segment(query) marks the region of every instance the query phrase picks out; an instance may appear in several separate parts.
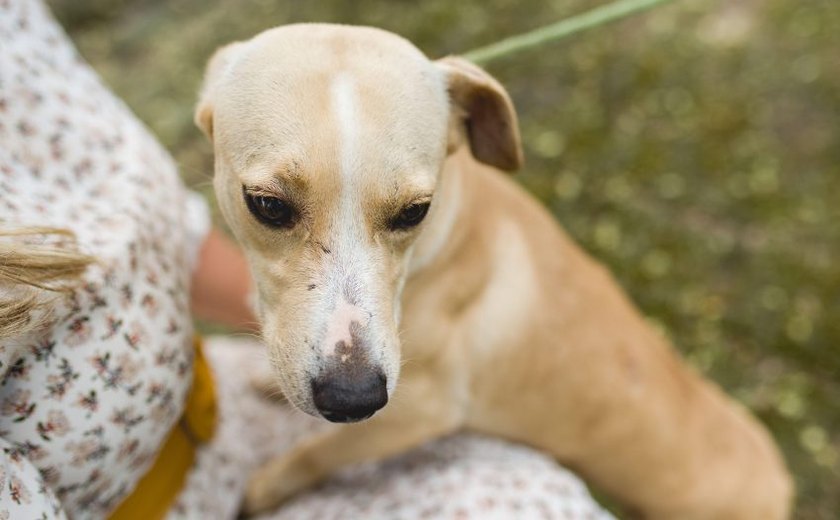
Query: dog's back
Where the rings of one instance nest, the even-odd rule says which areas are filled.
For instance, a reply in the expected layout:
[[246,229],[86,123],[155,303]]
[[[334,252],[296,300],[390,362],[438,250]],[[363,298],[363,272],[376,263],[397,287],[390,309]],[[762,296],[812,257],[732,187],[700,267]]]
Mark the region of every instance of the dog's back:
[[[436,275],[446,286],[435,287],[433,279],[420,280],[426,292],[432,290],[444,301],[463,301],[451,319],[457,332],[454,347],[466,349],[465,355],[451,359],[466,360],[470,367],[451,372],[468,379],[469,408],[466,421],[470,428],[525,442],[549,451],[603,489],[655,519],[782,519],[788,517],[793,487],[777,449],[764,428],[740,406],[681,362],[667,341],[651,328],[628,300],[608,271],[575,245],[541,206],[505,176],[462,153],[450,159],[448,168],[461,177],[461,229],[449,245],[450,265],[439,265]],[[406,357],[412,357],[411,324],[414,318],[407,314]],[[449,282],[451,270],[461,271],[461,283],[455,287]],[[407,300],[416,293],[409,281]],[[428,337],[427,325],[421,335]]]

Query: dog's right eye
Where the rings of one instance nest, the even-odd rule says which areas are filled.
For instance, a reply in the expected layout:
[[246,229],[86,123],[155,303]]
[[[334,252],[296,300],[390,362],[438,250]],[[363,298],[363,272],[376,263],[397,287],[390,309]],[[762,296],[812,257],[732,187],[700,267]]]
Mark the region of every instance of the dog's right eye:
[[264,224],[272,227],[289,228],[293,227],[297,220],[297,213],[292,205],[280,198],[271,196],[254,195],[245,192],[244,196],[248,209],[258,220]]

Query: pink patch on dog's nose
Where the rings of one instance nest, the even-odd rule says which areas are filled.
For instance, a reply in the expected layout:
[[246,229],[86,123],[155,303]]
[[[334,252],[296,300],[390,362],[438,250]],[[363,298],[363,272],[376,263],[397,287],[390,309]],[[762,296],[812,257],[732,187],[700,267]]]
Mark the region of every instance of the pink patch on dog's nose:
[[345,297],[341,297],[328,321],[327,333],[322,344],[323,351],[326,356],[338,355],[344,357],[349,356],[349,353],[344,348],[339,352],[336,351],[339,344],[343,342],[345,346],[352,347],[354,342],[351,332],[351,325],[355,322],[357,326],[367,324],[368,316],[366,312],[361,308],[346,301]]

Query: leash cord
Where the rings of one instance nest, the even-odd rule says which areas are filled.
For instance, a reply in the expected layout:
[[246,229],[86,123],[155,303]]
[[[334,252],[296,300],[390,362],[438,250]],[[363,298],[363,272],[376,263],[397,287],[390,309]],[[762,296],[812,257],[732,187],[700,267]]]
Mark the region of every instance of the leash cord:
[[550,41],[557,40],[594,27],[650,9],[658,5],[667,3],[674,0],[619,0],[612,3],[600,6],[550,25],[504,39],[492,44],[474,49],[462,54],[463,57],[477,64],[481,65],[502,57],[533,47],[538,46]]

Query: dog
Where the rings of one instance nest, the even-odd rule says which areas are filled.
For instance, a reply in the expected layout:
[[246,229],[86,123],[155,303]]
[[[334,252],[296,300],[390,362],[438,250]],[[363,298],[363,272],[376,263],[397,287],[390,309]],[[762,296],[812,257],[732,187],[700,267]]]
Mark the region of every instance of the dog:
[[256,471],[247,487],[243,510],[250,514],[269,509],[347,465],[389,457],[463,428],[524,443],[549,453],[639,516],[652,519],[788,519],[794,490],[784,462],[767,431],[746,411],[680,361],[669,343],[649,326],[605,269],[574,244],[550,214],[503,173],[518,170],[523,161],[516,113],[504,88],[481,68],[455,56],[432,61],[403,38],[379,29],[321,24],[303,24],[278,27],[219,49],[209,62],[194,120],[214,145],[214,186],[222,213],[249,260],[255,282],[256,306],[275,379],[288,401],[306,413],[346,425],[308,441]]

